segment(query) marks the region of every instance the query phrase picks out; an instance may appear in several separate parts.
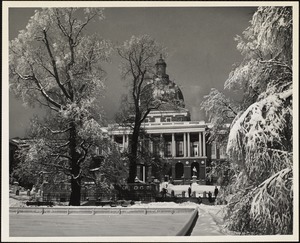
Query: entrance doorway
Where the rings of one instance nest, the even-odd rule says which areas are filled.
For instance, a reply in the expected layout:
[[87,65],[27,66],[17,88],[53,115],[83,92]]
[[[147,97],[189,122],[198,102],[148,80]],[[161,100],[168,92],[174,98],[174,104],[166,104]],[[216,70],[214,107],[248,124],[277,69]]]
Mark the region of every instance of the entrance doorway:
[[181,179],[184,173],[184,167],[182,163],[178,162],[175,164],[175,178],[177,179]]
[[[191,165],[191,176],[193,176],[194,174],[198,177],[196,178],[199,179],[199,163],[197,162],[193,162]],[[193,171],[195,167],[196,171],[196,172]]]

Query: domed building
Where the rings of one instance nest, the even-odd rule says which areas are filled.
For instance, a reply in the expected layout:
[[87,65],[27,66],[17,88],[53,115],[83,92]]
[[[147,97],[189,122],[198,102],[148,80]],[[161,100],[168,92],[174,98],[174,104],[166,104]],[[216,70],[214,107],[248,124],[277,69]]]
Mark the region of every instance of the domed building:
[[167,65],[161,55],[155,66],[156,66],[156,73],[147,83],[145,89],[149,88],[152,92],[153,98],[163,101],[165,100],[165,103],[161,104],[158,109],[152,110],[146,119],[146,122],[153,122],[158,121],[162,122],[179,121],[190,121],[190,115],[189,111],[185,108],[184,97],[182,92],[180,88],[176,83],[169,79],[169,75],[166,73],[166,69]]
[[176,100],[180,102],[177,106],[180,108],[185,108],[183,94],[181,90],[175,82],[174,82],[169,79],[169,75],[166,74],[166,69],[167,65],[161,55],[155,66],[156,66],[156,73],[153,77],[152,81],[154,85],[156,88],[154,91],[154,96],[164,95],[165,93],[174,95],[174,100]]
[[[148,80],[148,85],[151,85],[154,97],[161,98],[166,94],[167,97],[172,96],[176,102],[175,105],[167,102],[155,110],[151,110],[144,122],[142,128],[147,134],[149,138],[146,145],[153,156],[152,160],[158,157],[164,159],[164,163],[168,165],[165,174],[165,180],[171,180],[176,184],[187,184],[191,182],[193,174],[196,178],[197,184],[207,184],[206,176],[211,160],[214,155],[211,154],[211,146],[207,143],[208,133],[207,135],[208,124],[203,121],[191,121],[190,111],[185,108],[184,97],[180,88],[176,83],[169,79],[169,75],[166,72],[167,65],[161,55],[156,64],[156,72],[154,76]],[[120,147],[123,151],[129,148],[131,133],[129,129],[111,124],[107,129],[109,135]],[[146,182],[153,180],[153,168],[142,162],[141,164],[137,165],[137,176],[139,180]]]

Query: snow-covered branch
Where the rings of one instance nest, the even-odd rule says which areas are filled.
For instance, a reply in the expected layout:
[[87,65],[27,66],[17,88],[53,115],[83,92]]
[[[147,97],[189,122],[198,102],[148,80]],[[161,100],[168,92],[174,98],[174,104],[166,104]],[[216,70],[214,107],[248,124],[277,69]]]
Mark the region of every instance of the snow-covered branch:
[[286,68],[290,71],[291,75],[292,73],[293,72],[291,67],[285,63],[275,60],[259,60],[260,63],[268,64],[272,64]]
[[71,161],[72,161],[72,158],[70,156],[63,154],[51,154],[51,156],[56,157],[60,157],[65,158]]
[[71,128],[69,128],[62,130],[53,130],[47,126],[48,127],[44,126],[44,128],[45,128],[51,132],[53,134],[60,134],[65,133],[71,130],[69,129]]

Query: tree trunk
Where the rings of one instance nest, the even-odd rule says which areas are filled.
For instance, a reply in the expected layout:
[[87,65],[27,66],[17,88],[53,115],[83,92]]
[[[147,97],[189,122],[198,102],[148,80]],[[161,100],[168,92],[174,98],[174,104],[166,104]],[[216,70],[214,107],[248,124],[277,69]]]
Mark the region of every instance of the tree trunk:
[[69,206],[80,206],[81,198],[81,180],[80,178],[76,179],[71,178],[71,194],[69,204]]
[[76,150],[77,141],[76,140],[76,127],[74,122],[71,122],[70,127],[70,136],[69,138],[70,142],[69,149],[70,147],[71,167],[71,172],[72,176],[71,181],[71,194],[69,204],[71,206],[80,206],[81,198],[81,183],[80,166],[78,163],[79,155],[77,151]]
[[134,183],[137,173],[137,154],[138,150],[139,132],[139,125],[135,124],[137,125],[134,128],[134,130],[132,136],[131,145],[131,149],[129,159],[129,172],[128,183]]

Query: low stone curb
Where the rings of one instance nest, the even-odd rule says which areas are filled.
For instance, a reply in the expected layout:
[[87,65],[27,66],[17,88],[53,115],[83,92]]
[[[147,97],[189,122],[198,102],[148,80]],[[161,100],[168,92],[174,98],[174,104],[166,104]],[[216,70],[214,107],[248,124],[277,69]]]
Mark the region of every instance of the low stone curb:
[[107,207],[109,208],[95,207],[84,208],[78,207],[11,207],[9,210],[10,214],[47,214],[70,215],[90,215],[113,214],[170,214],[189,213],[194,211],[194,208],[113,208]]
[[189,219],[182,228],[176,235],[177,236],[186,236],[190,235],[196,222],[198,218],[198,209],[196,208],[193,213]]

